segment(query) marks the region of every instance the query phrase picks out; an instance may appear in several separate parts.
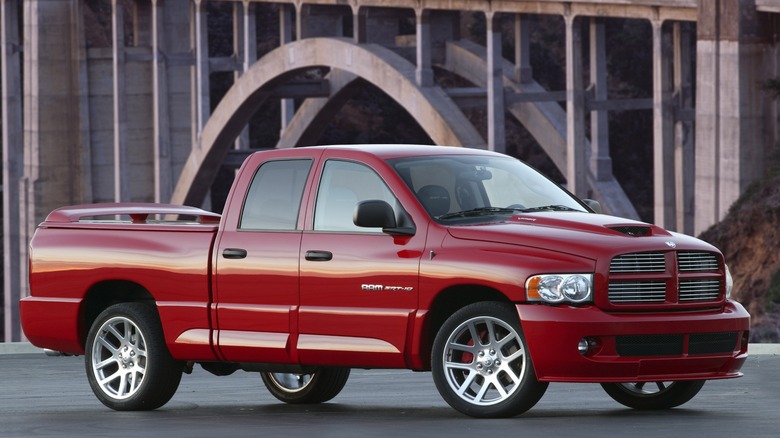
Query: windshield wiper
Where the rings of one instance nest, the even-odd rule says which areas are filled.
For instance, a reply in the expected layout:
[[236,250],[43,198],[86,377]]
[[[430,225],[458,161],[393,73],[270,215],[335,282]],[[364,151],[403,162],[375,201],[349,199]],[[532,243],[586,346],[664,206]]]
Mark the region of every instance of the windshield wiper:
[[520,209],[507,208],[495,207],[480,207],[472,209],[463,211],[444,214],[437,217],[439,219],[448,219],[458,217],[469,217],[486,215],[497,214],[511,214],[516,212]]
[[543,206],[521,209],[520,211],[524,213],[532,212],[547,211],[569,211],[582,212],[581,210],[575,209],[567,206],[561,205],[547,205]]

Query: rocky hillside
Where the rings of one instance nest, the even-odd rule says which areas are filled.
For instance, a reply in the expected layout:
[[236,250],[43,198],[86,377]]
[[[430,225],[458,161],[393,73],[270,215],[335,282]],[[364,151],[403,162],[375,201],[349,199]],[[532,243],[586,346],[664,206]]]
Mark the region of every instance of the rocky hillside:
[[734,279],[733,296],[746,306],[752,317],[752,329],[751,342],[780,342],[780,176],[774,176],[753,185],[730,210],[728,216],[720,223],[710,228],[699,237],[717,246],[723,253]]

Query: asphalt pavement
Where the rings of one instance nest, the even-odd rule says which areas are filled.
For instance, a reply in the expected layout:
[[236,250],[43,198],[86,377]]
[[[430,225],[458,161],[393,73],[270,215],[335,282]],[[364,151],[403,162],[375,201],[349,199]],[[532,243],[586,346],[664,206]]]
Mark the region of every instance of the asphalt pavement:
[[211,437],[260,436],[309,437],[360,437],[503,436],[652,437],[780,437],[780,345],[751,345],[742,378],[708,382],[695,398],[681,407],[666,411],[644,412],[625,408],[613,401],[596,384],[551,384],[543,399],[531,410],[516,418],[483,420],[466,417],[451,409],[438,395],[429,373],[419,373],[403,370],[353,370],[345,389],[331,402],[318,405],[294,406],[280,403],[266,391],[257,373],[238,372],[230,376],[216,377],[197,367],[191,375],[185,375],[175,397],[159,410],[148,412],[116,412],[104,407],[92,394],[86,379],[83,357],[47,357],[40,350],[24,344],[0,344],[0,426],[0,437],[55,436],[59,437],[164,436]]

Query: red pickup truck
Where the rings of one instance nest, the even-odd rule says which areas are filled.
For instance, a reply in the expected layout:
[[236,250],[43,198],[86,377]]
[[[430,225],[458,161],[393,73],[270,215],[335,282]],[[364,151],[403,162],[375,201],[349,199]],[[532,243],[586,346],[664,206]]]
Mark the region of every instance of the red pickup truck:
[[30,342],[58,354],[84,355],[89,383],[100,402],[116,410],[155,409],[172,398],[182,377],[197,365],[219,376],[239,370],[258,372],[273,396],[287,403],[320,403],[335,397],[346,384],[351,368],[403,368],[430,372],[442,397],[455,409],[475,417],[507,417],[527,411],[541,398],[549,382],[597,382],[617,402],[636,409],[668,409],[690,400],[708,379],[736,378],[747,356],[749,314],[730,298],[731,279],[721,253],[708,243],[641,222],[595,213],[595,203],[583,202],[516,159],[488,151],[433,146],[381,145],[298,148],[254,153],[243,163],[221,216],[191,207],[147,204],[81,205],[54,210],[38,228],[31,243],[30,296],[21,301],[22,325]]

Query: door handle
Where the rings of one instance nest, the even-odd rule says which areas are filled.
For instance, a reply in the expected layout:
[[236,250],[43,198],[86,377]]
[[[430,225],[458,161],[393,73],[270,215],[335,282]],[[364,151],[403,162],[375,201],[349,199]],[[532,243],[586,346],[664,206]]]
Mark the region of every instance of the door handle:
[[307,251],[305,254],[305,259],[309,261],[328,261],[333,258],[333,254],[328,251]]
[[222,254],[223,258],[230,259],[242,259],[247,256],[247,252],[245,249],[235,248],[225,248]]

